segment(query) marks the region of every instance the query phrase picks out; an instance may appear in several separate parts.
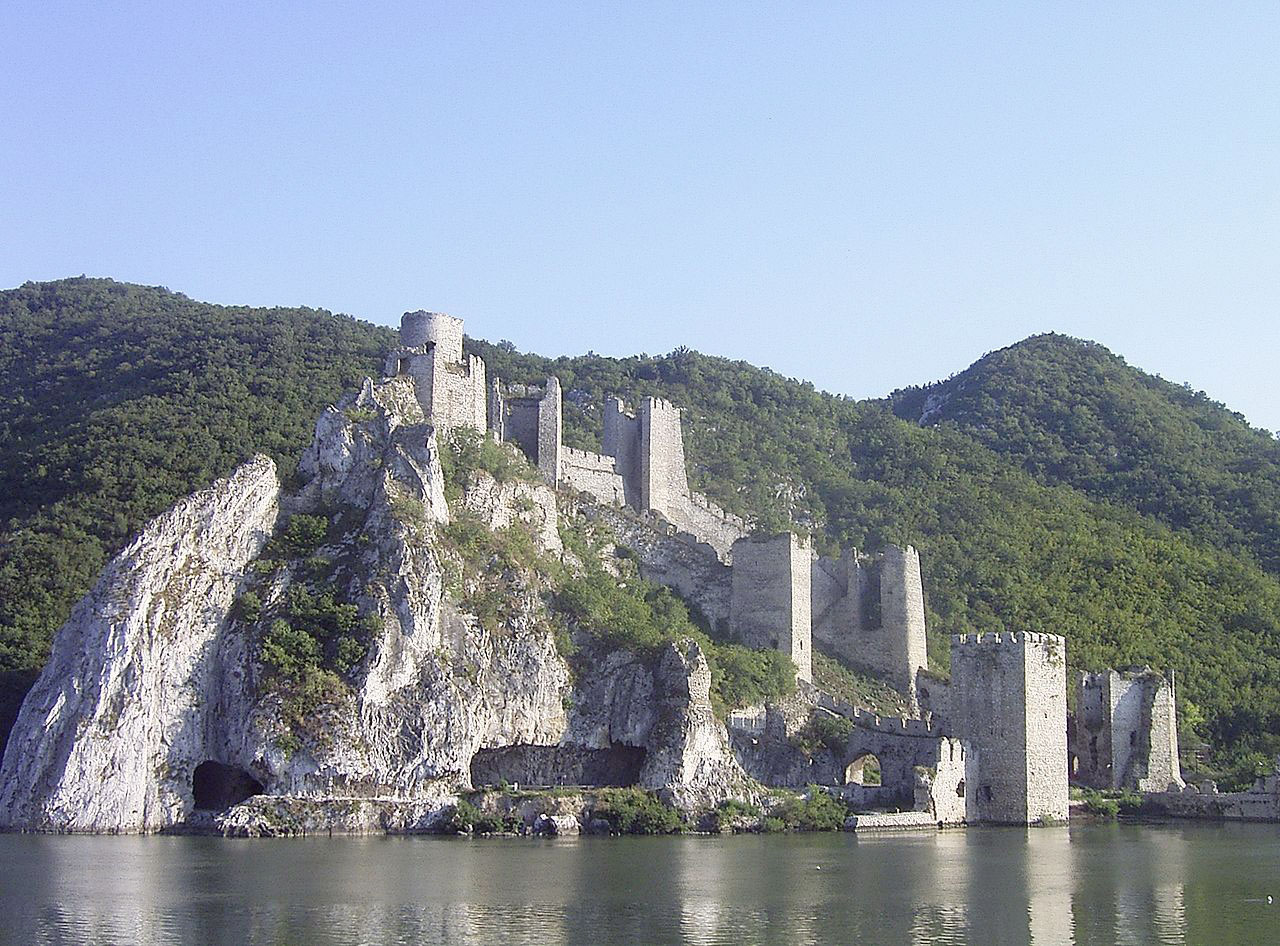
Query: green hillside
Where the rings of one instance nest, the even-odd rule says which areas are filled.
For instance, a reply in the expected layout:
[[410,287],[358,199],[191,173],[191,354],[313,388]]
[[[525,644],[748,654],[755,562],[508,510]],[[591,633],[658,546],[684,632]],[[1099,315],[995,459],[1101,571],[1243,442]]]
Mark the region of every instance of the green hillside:
[[[1223,762],[1280,747],[1280,582],[1234,545],[1163,520],[1080,484],[1054,485],[1042,470],[1025,470],[1022,458],[951,423],[925,427],[899,417],[919,390],[882,403],[845,400],[750,365],[681,350],[663,357],[541,359],[500,345],[469,341],[497,376],[533,381],[552,371],[565,383],[567,440],[578,447],[597,444],[604,396],[659,394],[687,408],[686,445],[696,483],[727,507],[774,529],[792,518],[808,527],[822,547],[910,542],[922,550],[936,663],[945,664],[947,633],[1002,629],[1050,631],[1067,635],[1073,667],[1146,662],[1179,670],[1185,706],[1197,705]],[[391,332],[321,311],[239,309],[200,304],[166,291],[81,279],[0,292],[1,373],[0,452],[5,479],[0,538],[0,664],[12,703],[47,651],[49,637],[108,556],[148,517],[259,449],[292,463],[318,412],[365,373],[377,370]],[[1260,546],[1278,541],[1274,526],[1238,526]]]
[[987,356],[946,382],[898,391],[892,397],[895,412],[905,419],[957,428],[988,448],[1008,457],[1044,483],[1068,485],[1094,498],[1121,503],[1220,548],[1255,557],[1267,571],[1280,575],[1280,443],[1267,431],[1250,428],[1244,418],[1200,393],[1139,371],[1098,344],[1053,334],[1033,337]]
[[6,736],[19,701],[45,659],[51,636],[108,560],[146,521],[258,451],[270,452],[289,470],[310,438],[317,412],[377,366],[394,335],[388,330],[319,310],[226,308],[199,303],[167,290],[82,278],[0,291],[0,589],[0,734]]

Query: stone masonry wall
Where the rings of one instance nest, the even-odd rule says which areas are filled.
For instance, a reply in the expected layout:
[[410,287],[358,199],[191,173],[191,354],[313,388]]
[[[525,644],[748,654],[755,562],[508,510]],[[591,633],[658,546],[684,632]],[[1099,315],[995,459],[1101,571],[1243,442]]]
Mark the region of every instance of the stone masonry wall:
[[977,792],[975,800],[981,820],[1008,823],[1066,820],[1068,803],[1066,725],[1065,641],[1054,634],[965,634],[952,639],[948,731],[971,742],[981,759],[979,783],[966,789]]
[[549,483],[554,485],[560,483],[562,470],[562,395],[560,381],[554,376],[548,376],[544,393],[538,404],[537,421],[537,455],[536,462],[539,470]]
[[860,659],[881,673],[891,685],[914,698],[917,673],[927,665],[925,615],[923,589],[918,552],[912,547],[887,546],[883,551],[880,584],[881,633],[877,638],[864,628],[859,647]]
[[1273,822],[1280,821],[1280,759],[1277,759],[1270,773],[1259,777],[1249,789],[1243,792],[1219,793],[1211,783],[1200,789],[1187,785],[1179,790],[1148,794],[1144,800],[1174,816],[1180,817]]
[[616,471],[614,458],[566,447],[561,447],[561,480],[565,485],[589,494],[603,504],[617,506],[625,503],[625,487],[622,476]]
[[812,646],[810,585],[812,552],[808,543],[791,532],[769,537],[745,537],[733,544],[732,591],[730,613],[731,632],[747,646],[775,648],[789,655],[797,666],[797,679],[811,681]]
[[689,490],[685,463],[680,410],[667,401],[650,397],[644,400],[635,416],[627,413],[619,399],[611,398],[605,406],[602,448],[605,454],[614,458],[616,470],[622,479],[625,503],[641,512],[656,512],[680,529],[711,545],[722,559],[728,560],[733,542],[748,533],[745,521],[727,513],[707,497]]
[[1103,789],[1135,789],[1143,791],[1164,791],[1171,785],[1178,789],[1183,785],[1178,758],[1175,694],[1172,681],[1146,667],[1122,671],[1110,670],[1097,673],[1079,673],[1076,684],[1076,709],[1070,743],[1076,766],[1076,779],[1084,784]]
[[502,403],[502,415],[499,428],[495,432],[501,441],[517,445],[534,464],[538,461],[538,438],[539,400],[535,398],[504,396]]
[[[918,554],[910,545],[905,549],[889,546],[875,560],[867,559],[854,549],[844,551],[839,559],[816,558],[811,569],[811,592],[814,638],[838,654],[880,676],[915,701],[917,674],[927,665],[923,588]],[[875,597],[866,604],[868,594]]]
[[684,455],[680,411],[668,401],[649,397],[642,402],[638,414],[641,444],[640,450],[641,510],[655,510],[677,525],[682,525],[679,519],[689,493]]
[[624,482],[625,502],[633,508],[641,510],[641,482],[639,457],[640,449],[640,423],[635,416],[626,412],[620,399],[614,397],[607,400],[604,410],[604,426],[602,438],[603,453],[614,458],[617,470]]

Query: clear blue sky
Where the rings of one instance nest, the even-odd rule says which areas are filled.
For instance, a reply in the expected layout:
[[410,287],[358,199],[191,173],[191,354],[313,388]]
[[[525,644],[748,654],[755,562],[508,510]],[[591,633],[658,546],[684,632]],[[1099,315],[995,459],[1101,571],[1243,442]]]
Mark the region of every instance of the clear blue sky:
[[681,345],[759,363],[833,391],[864,397],[949,375],[989,350],[1048,329],[1099,340],[1142,368],[1205,390],[1262,426],[1280,429],[1275,373],[1280,356],[1280,3],[619,3],[153,3],[6,0],[0,13],[0,287],[84,273],[170,287],[210,302],[320,306],[391,324],[405,308],[435,308],[466,318],[469,333],[546,354],[664,352]]

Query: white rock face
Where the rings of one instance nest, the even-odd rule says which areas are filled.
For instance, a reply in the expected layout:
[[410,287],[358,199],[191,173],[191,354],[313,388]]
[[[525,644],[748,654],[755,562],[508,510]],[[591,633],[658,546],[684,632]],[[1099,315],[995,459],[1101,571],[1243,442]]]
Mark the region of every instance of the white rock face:
[[560,553],[563,549],[558,529],[559,518],[554,491],[545,486],[521,481],[500,483],[485,471],[476,471],[474,485],[466,491],[464,502],[468,512],[480,519],[489,529],[496,531],[508,528],[517,522],[526,524],[544,551]]
[[[317,830],[426,829],[456,790],[469,788],[471,759],[479,749],[525,745],[607,748],[615,742],[647,749],[640,782],[681,806],[712,804],[730,793],[745,798],[747,780],[729,750],[726,732],[710,710],[708,664],[692,641],[651,660],[605,649],[575,683],[556,645],[541,592],[514,575],[500,621],[485,627],[446,596],[445,528],[451,520],[434,429],[424,421],[408,377],[365,383],[357,394],[323,413],[299,469],[310,480],[298,496],[281,497],[273,463],[261,456],[159,517],[112,562],[55,639],[51,660],[21,709],[0,773],[0,826],[53,831],[148,832],[179,826],[253,834]],[[311,566],[301,559],[254,568],[283,510],[328,517],[331,531],[313,557],[329,563],[333,591],[379,625],[365,658],[346,680],[299,712],[257,659],[259,637]],[[546,554],[561,552],[555,493],[541,484],[497,482],[479,473],[462,498],[467,513],[494,529],[527,528]],[[205,761],[219,763],[243,785],[259,784],[264,795],[219,816],[195,811],[194,772]],[[257,624],[237,615],[234,601],[250,586],[262,603]]]
[[[303,495],[359,524],[344,544],[356,572],[347,596],[378,617],[382,628],[349,699],[321,710],[299,748],[284,752],[275,698],[263,698],[232,757],[262,780],[268,792],[312,796],[338,795],[414,799],[438,796],[444,786],[468,786],[471,758],[479,748],[517,743],[555,744],[564,732],[569,672],[551,637],[535,618],[536,599],[513,601],[506,625],[494,634],[446,601],[437,530],[450,521],[435,432],[423,419],[407,377],[367,382],[355,398],[325,412],[317,423],[316,437],[301,466],[314,477]],[[553,493],[545,487],[503,488],[481,476],[478,498],[464,497],[464,506],[486,509],[490,520],[507,524],[541,514],[538,528],[558,537]]]
[[710,701],[711,673],[705,657],[695,641],[685,641],[682,648],[675,644],[668,645],[662,656],[656,676],[660,697],[657,707],[658,717],[649,738],[647,758],[639,780],[639,785],[656,791],[670,803],[683,808],[711,807],[726,797],[751,798],[748,778],[732,753],[725,727],[715,716]]
[[669,803],[689,809],[711,806],[728,797],[752,799],[751,781],[732,753],[726,729],[714,713],[710,700],[711,673],[705,657],[695,641],[668,644],[654,665],[626,651],[613,651],[595,662],[592,672],[580,681],[574,693],[574,707],[563,743],[599,750],[617,744],[646,748],[645,762],[639,777],[639,786],[656,791]]
[[55,638],[51,659],[25,701],[10,738],[0,773],[0,824],[13,827],[92,832],[152,831],[177,821],[191,808],[190,772],[202,759],[207,730],[218,726],[210,717],[210,696],[223,690],[218,657],[230,610],[248,563],[260,552],[276,521],[279,489],[273,461],[261,455],[151,522],[110,564]]

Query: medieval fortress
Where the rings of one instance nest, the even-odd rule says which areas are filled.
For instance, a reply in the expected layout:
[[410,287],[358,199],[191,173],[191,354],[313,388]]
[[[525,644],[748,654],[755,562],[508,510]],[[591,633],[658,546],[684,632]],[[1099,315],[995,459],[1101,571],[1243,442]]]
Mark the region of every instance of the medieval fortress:
[[[915,809],[881,817],[891,823],[1051,822],[1067,818],[1069,769],[1080,782],[1098,787],[1180,791],[1173,681],[1147,671],[1080,675],[1074,719],[1068,720],[1065,640],[1053,634],[991,633],[952,638],[949,682],[927,672],[925,607],[919,556],[914,548],[889,547],[872,556],[850,548],[834,559],[816,555],[807,540],[791,532],[762,536],[688,486],[680,410],[667,401],[646,397],[631,413],[617,397],[606,403],[600,455],[564,446],[561,382],[550,376],[542,387],[508,385],[487,377],[483,360],[463,353],[463,322],[447,315],[418,311],[403,315],[399,347],[388,355],[385,374],[410,376],[426,419],[444,433],[466,427],[519,447],[550,484],[590,496],[594,511],[635,554],[645,578],[673,587],[721,632],[751,647],[779,649],[795,662],[800,690],[816,712],[843,717],[853,726],[835,781],[868,803],[911,803]],[[906,696],[912,717],[888,720],[841,703],[812,685],[812,650],[814,645],[883,680]],[[730,714],[730,736],[745,757],[786,728],[772,708],[759,707]],[[770,757],[773,785],[814,780],[775,752]],[[881,768],[881,785],[861,785],[862,760],[874,755]]]

